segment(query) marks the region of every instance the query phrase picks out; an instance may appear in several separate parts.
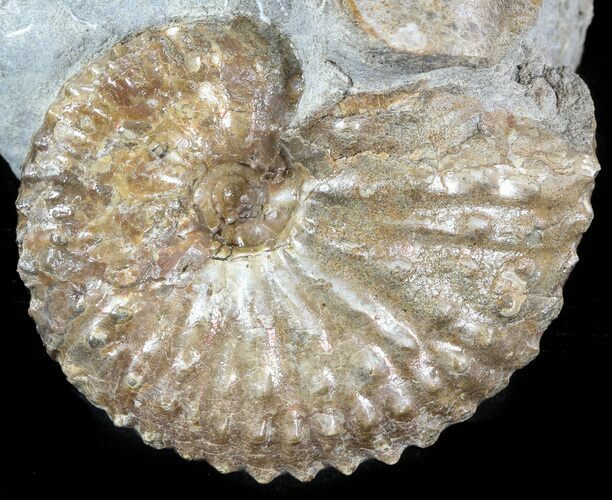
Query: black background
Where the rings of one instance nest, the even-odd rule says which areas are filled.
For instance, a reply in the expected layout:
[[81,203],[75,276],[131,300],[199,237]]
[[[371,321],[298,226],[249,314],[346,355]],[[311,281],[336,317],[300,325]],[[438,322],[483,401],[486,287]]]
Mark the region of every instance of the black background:
[[286,475],[263,487],[242,472],[223,475],[204,462],[186,462],[169,450],[157,451],[146,446],[132,431],[115,428],[103,412],[92,407],[66,380],[59,367],[46,354],[27,311],[29,297],[16,272],[15,215],[14,203],[19,183],[0,157],[0,292],[7,295],[0,303],[0,458],[0,499],[25,498],[151,497],[192,498],[236,497],[241,498],[305,498],[358,497],[439,498],[444,496],[511,497],[539,491],[549,496],[563,496],[576,487],[581,498],[611,498],[611,373],[612,253],[609,241],[612,146],[612,79],[606,70],[611,52],[612,1],[600,0],[596,3],[596,16],[588,34],[584,58],[579,72],[591,89],[597,110],[598,130],[598,155],[602,165],[593,199],[596,217],[579,248],[580,260],[564,289],[565,307],[542,338],[540,357],[513,375],[508,389],[482,404],[472,420],[446,429],[436,444],[425,450],[409,448],[395,467],[372,461],[361,465],[350,478],[330,469],[320,473],[315,480],[304,485]]

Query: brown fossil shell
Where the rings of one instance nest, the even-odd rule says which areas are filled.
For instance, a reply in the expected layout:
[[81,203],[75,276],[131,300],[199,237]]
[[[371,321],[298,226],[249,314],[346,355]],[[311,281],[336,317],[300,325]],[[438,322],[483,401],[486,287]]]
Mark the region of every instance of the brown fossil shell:
[[31,313],[48,350],[60,363],[69,380],[118,425],[134,427],[154,447],[173,447],[185,458],[205,459],[222,471],[245,469],[263,483],[286,471],[305,481],[329,464],[348,474],[369,457],[393,464],[407,445],[430,445],[447,424],[469,418],[478,402],[505,387],[511,373],[536,356],[540,335],[562,306],[561,287],[576,260],[576,244],[592,218],[589,199],[598,166],[591,147],[573,146],[542,125],[502,109],[486,109],[478,100],[451,89],[422,84],[383,95],[351,95],[313,122],[287,128],[301,91],[300,68],[283,41],[245,20],[224,24],[193,24],[151,29],[120,44],[72,77],[50,109],[24,166],[19,202],[20,274],[32,292]]

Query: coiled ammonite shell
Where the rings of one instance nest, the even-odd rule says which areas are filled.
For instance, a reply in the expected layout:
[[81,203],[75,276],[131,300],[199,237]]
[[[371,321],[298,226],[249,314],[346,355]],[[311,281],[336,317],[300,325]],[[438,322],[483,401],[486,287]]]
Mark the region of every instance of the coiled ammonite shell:
[[[184,24],[151,29],[124,41],[71,78],[49,110],[24,166],[19,208],[20,273],[32,292],[31,312],[49,352],[58,360],[70,381],[119,425],[133,427],[154,447],[173,447],[185,458],[205,459],[222,471],[245,469],[261,482],[286,472],[306,481],[328,464],[350,474],[366,457],[395,463],[407,445],[430,445],[447,425],[470,417],[478,402],[504,388],[511,373],[536,356],[540,335],[561,308],[563,283],[577,259],[576,246],[592,217],[589,200],[598,166],[593,153],[592,124],[567,123],[563,131],[491,103],[484,105],[470,88],[424,80],[383,94],[351,94],[308,120],[293,120],[302,91],[301,69],[288,44],[269,27],[265,29],[241,18],[231,22]],[[562,70],[543,70],[535,76],[524,68],[515,85],[530,85],[540,100],[553,96],[561,110],[588,94],[577,78]]]

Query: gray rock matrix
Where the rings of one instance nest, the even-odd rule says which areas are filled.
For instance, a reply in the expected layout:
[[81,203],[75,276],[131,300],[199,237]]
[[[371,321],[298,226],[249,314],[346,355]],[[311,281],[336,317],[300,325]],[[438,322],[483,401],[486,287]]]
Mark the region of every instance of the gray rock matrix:
[[[0,153],[18,176],[33,135],[42,125],[44,114],[66,80],[86,63],[125,37],[151,26],[163,25],[177,19],[223,18],[244,15],[273,25],[288,37],[304,69],[305,89],[295,121],[300,122],[348,93],[387,91],[420,80],[465,84],[486,104],[511,108],[527,116],[534,115],[546,123],[546,112],[559,129],[557,111],[520,97],[526,93],[525,81],[532,82],[532,72],[544,74],[544,66],[576,68],[580,61],[585,35],[593,13],[592,0],[531,0],[514,2],[473,0],[447,2],[449,12],[434,12],[429,0],[394,1],[400,14],[429,16],[429,26],[392,33],[387,39],[390,27],[384,13],[376,12],[377,2],[350,0],[34,0],[0,0]],[[456,17],[456,12],[468,12],[477,28],[480,44],[476,51],[451,38],[448,45],[457,49],[450,53],[432,37],[438,36],[436,16]],[[504,30],[502,25],[513,10],[534,10],[533,22],[520,18],[521,30]],[[430,48],[415,51],[408,43],[420,42],[429,33]],[[592,114],[592,108],[588,105],[571,113]]]

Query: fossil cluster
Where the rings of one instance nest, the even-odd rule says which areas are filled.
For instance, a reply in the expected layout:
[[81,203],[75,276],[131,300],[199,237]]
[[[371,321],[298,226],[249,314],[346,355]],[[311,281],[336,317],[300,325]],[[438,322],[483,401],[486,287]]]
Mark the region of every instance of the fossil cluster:
[[[120,426],[134,427],[151,446],[174,448],[187,459],[205,459],[223,472],[244,469],[264,483],[285,472],[306,481],[328,465],[350,474],[367,457],[394,464],[408,445],[431,445],[447,425],[471,417],[479,402],[504,388],[510,375],[537,355],[540,337],[562,306],[562,286],[577,260],[576,246],[591,220],[590,197],[598,165],[594,152],[594,117],[588,89],[573,72],[591,11],[590,1],[500,1],[370,0],[270,2],[209,2],[208,10],[178,17],[174,1],[156,22],[128,11],[124,22],[133,32],[101,42],[98,52],[81,56],[62,81],[28,105],[26,112],[41,119],[24,156],[17,139],[2,152],[22,163],[18,212],[19,272],[32,294],[30,311],[46,347],[75,386]],[[102,10],[69,14],[96,34]],[[18,39],[29,32],[4,30],[4,38]],[[52,35],[51,51],[67,42]]]

